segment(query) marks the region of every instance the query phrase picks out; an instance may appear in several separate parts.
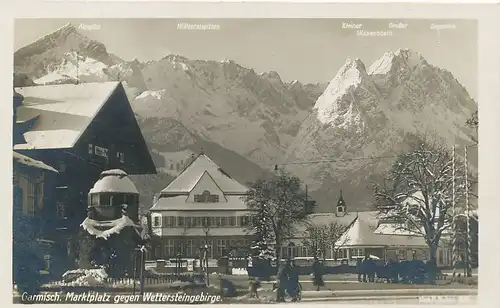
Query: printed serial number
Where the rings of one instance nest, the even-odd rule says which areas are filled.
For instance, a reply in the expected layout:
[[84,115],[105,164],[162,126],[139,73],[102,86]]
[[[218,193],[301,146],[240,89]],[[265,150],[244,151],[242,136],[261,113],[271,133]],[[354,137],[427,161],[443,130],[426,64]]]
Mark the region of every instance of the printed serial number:
[[447,295],[443,295],[441,296],[420,296],[419,299],[419,303],[442,303],[440,304],[447,303],[472,303],[475,301],[474,297],[468,296],[457,296]]

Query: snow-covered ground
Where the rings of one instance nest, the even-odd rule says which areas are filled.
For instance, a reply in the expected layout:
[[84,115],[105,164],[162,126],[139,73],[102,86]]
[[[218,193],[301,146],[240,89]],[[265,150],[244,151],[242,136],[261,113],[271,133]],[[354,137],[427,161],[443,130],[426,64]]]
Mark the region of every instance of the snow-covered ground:
[[62,286],[101,286],[105,283],[108,276],[104,269],[76,269],[74,270],[70,270],[66,272],[62,275],[63,280],[57,283]]
[[232,268],[232,275],[240,275],[247,276],[248,274],[247,270],[244,268]]

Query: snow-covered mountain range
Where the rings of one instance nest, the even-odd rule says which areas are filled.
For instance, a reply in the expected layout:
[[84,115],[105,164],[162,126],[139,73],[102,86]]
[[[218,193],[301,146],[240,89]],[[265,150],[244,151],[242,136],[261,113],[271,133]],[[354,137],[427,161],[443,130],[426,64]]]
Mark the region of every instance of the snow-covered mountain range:
[[329,84],[303,84],[298,81],[284,82],[277,72],[257,73],[252,69],[243,67],[231,60],[211,61],[188,59],[179,55],[167,55],[161,59],[144,63],[135,60],[125,61],[107,51],[105,46],[80,34],[75,26],[69,24],[16,51],[14,55],[16,83],[28,85],[111,80],[122,80],[152,152],[159,171],[175,175],[180,166],[201,148],[227,171],[241,181],[251,180],[273,169],[274,164],[302,161],[314,161],[333,158],[342,160],[334,163],[291,164],[284,167],[301,176],[320,205],[320,210],[331,210],[338,197],[339,188],[344,190],[344,198],[355,208],[365,208],[370,196],[366,189],[367,175],[379,173],[392,161],[388,160],[368,161],[351,159],[369,156],[385,156],[403,149],[408,133],[425,133],[451,144],[455,138],[466,141],[471,133],[465,126],[465,121],[478,107],[456,79],[449,72],[430,65],[419,53],[409,50],[400,50],[386,53],[367,69],[361,60],[348,60]]
[[[288,165],[290,170],[299,175],[316,191],[322,191],[319,197],[323,203],[336,199],[338,191],[332,191],[328,185],[338,188],[343,188],[348,200],[354,200],[356,196],[366,196],[366,198],[358,197],[361,209],[369,205],[371,192],[368,187],[380,172],[388,169],[394,160],[394,156],[406,149],[415,136],[423,137],[447,146],[471,144],[471,138],[475,132],[464,124],[477,108],[477,104],[468,94],[465,88],[447,71],[431,65],[417,52],[406,49],[400,49],[394,52],[387,52],[367,69],[361,59],[347,60],[330,83],[325,91],[317,100],[310,115],[302,124],[299,132],[289,148],[286,158],[286,162],[301,161],[313,161],[320,157],[328,161],[304,166],[293,164]],[[473,153],[472,166],[477,165],[477,153]]]

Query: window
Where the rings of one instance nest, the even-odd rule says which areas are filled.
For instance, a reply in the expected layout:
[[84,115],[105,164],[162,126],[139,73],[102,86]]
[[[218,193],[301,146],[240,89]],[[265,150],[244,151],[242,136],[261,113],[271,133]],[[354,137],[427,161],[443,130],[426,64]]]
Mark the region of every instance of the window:
[[214,218],[210,217],[202,217],[202,222],[201,220],[202,226],[211,226],[212,224],[212,219]]
[[161,227],[161,216],[154,216],[154,221],[153,226],[156,227]]
[[215,225],[219,227],[221,226],[221,217],[214,217]]
[[113,199],[112,198],[113,205],[117,205],[126,204],[125,199],[125,195],[121,194],[117,194],[112,197]]
[[285,258],[284,259],[288,257],[288,247],[282,247],[280,248],[281,250],[281,258]]
[[224,256],[224,255],[226,251],[227,245],[227,240],[218,240],[217,242],[218,256]]
[[338,213],[344,213],[344,207],[342,206],[338,206],[337,209]]
[[242,226],[246,226],[250,225],[251,217],[249,216],[243,216],[241,217],[241,221],[240,225]]
[[201,227],[202,225],[201,223],[202,217],[195,217],[194,220],[194,227]]
[[337,259],[346,259],[347,257],[347,249],[338,249],[336,253],[337,253]]
[[177,226],[179,227],[183,227],[184,225],[184,217],[177,217]]
[[20,195],[22,199],[22,205],[23,215],[30,216],[34,216],[35,214],[35,191],[33,182],[31,180],[24,177],[20,177],[20,186],[22,187],[20,190]]
[[217,195],[213,195],[207,190],[206,190],[201,194],[195,195],[194,197],[194,201],[200,203],[214,203],[219,202],[219,196]]
[[105,193],[101,193],[99,197],[99,205],[103,206],[104,205],[111,205],[112,199],[110,194]]
[[364,249],[360,248],[352,248],[354,249],[350,249],[350,258],[357,258],[364,257]]
[[407,256],[406,254],[406,250],[402,249],[401,249],[399,250],[398,251],[398,258],[401,260],[406,260]]
[[288,246],[287,251],[287,255],[292,258],[297,257],[296,248],[294,244],[292,243],[291,242]]
[[236,217],[229,217],[229,225],[232,227],[236,226]]
[[297,248],[298,252],[298,256],[301,257],[308,257],[309,255],[308,256],[308,251],[306,246],[301,246]]
[[174,257],[175,255],[175,245],[174,240],[170,239],[166,241],[165,250],[165,257]]
[[193,217],[185,217],[185,226],[189,228],[193,226],[193,219],[194,221]]
[[90,144],[88,146],[88,154],[91,154],[92,156],[93,152],[93,146],[94,145]]
[[193,240],[188,240],[186,241],[186,245],[185,256],[188,257],[193,257],[193,251],[194,247]]
[[223,226],[227,226],[227,218],[225,217],[220,217],[220,226],[225,227]]
[[164,216],[165,226],[170,227],[175,227],[175,217],[171,216],[166,216],[165,218]]
[[35,190],[36,204],[39,209],[43,208],[44,202],[44,175],[45,174],[41,173],[37,180],[37,183],[35,187]]

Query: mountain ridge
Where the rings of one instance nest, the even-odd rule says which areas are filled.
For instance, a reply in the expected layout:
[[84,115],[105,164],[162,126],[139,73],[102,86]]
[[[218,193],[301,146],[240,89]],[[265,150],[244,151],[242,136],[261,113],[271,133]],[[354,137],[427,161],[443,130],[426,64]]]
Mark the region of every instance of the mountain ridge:
[[[341,67],[324,92],[318,99],[310,115],[302,125],[296,138],[288,149],[285,161],[303,160],[312,162],[319,157],[336,157],[337,161],[320,164],[311,164],[308,168],[298,167],[294,164],[289,165],[287,169],[303,178],[323,203],[332,203],[339,190],[350,184],[358,189],[343,195],[358,202],[354,207],[363,209],[371,206],[371,193],[368,188],[374,177],[389,169],[397,154],[408,150],[413,136],[424,136],[450,148],[455,144],[463,145],[472,143],[474,132],[464,124],[477,108],[477,104],[468,94],[465,88],[447,71],[431,65],[418,53],[408,49],[400,49],[395,52],[386,53],[372,64],[368,70],[360,59],[349,60]],[[330,178],[331,187],[324,187],[325,177],[335,174],[335,178]],[[471,166],[477,166],[477,153],[475,159],[471,160]]]
[[[19,49],[15,58],[16,78],[26,82],[44,80],[59,82],[87,81],[108,79],[122,81],[147,142],[153,152],[159,172],[171,176],[159,176],[158,180],[170,179],[177,171],[179,163],[189,159],[190,155],[202,149],[216,161],[230,166],[220,166],[244,183],[267,174],[277,164],[299,176],[309,187],[310,194],[319,202],[319,212],[332,211],[341,188],[347,204],[352,203],[352,209],[368,209],[370,193],[365,187],[391,165],[387,159],[355,159],[359,158],[392,156],[406,148],[412,135],[426,134],[447,144],[458,135],[457,143],[464,142],[471,133],[464,121],[478,106],[460,83],[450,72],[431,65],[418,53],[408,49],[386,52],[368,67],[359,59],[347,60],[329,83],[304,84],[296,80],[286,83],[276,71],[258,73],[233,61],[193,60],[180,55],[168,54],[158,60],[143,62],[136,60],[124,61],[108,53],[103,43],[92,43],[73,26],[69,26],[55,35],[49,34],[31,45]],[[138,185],[142,187],[153,185],[145,179],[139,179]],[[333,157],[336,163],[313,163]],[[152,200],[151,191],[144,191],[145,200]],[[286,162],[299,162],[287,166]]]

